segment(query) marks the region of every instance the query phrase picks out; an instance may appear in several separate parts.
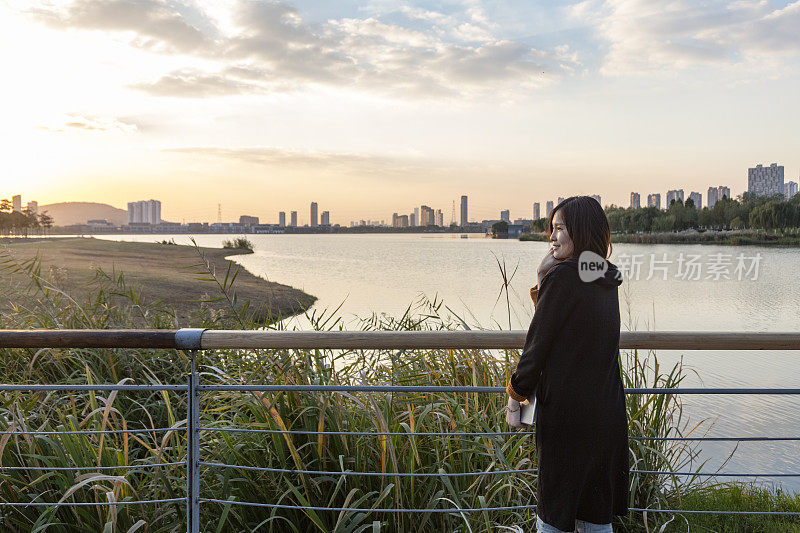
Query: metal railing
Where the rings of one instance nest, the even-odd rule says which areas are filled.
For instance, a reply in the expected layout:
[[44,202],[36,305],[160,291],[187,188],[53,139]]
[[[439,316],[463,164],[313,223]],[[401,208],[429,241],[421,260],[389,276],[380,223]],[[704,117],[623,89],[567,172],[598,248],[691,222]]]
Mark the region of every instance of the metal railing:
[[[443,477],[481,476],[536,473],[537,468],[457,472],[370,472],[275,468],[208,462],[200,460],[200,433],[207,432],[300,435],[401,436],[445,436],[454,438],[476,436],[531,436],[532,432],[509,431],[495,432],[371,432],[213,427],[200,425],[200,392],[283,392],[454,393],[505,394],[505,386],[292,385],[201,385],[196,365],[197,350],[230,349],[340,349],[357,350],[380,349],[519,349],[524,343],[526,331],[358,332],[227,331],[219,330],[181,329],[177,330],[0,330],[0,348],[155,348],[183,350],[188,355],[189,369],[186,384],[139,385],[119,384],[77,385],[41,384],[0,384],[0,392],[88,392],[111,391],[144,392],[178,392],[187,394],[187,417],[185,426],[187,449],[185,461],[134,465],[54,467],[0,466],[0,472],[11,470],[85,471],[132,470],[184,466],[186,497],[145,500],[97,502],[0,502],[0,507],[122,506],[161,503],[180,503],[186,506],[187,532],[195,533],[200,530],[199,514],[202,503],[316,511],[378,513],[455,513],[534,509],[535,505],[465,508],[360,508],[235,501],[201,497],[200,468],[234,469],[273,473],[340,476]],[[620,332],[620,349],[719,350],[800,350],[800,333],[728,332]],[[800,395],[800,388],[633,388],[625,390],[626,394],[736,395]],[[164,433],[182,430],[179,424],[168,428],[109,430],[40,431],[0,431],[0,439],[26,435],[74,435]],[[800,436],[668,437],[634,437],[630,440],[754,442],[800,441]],[[642,470],[632,469],[630,473],[681,476],[734,477],[800,477],[800,472],[733,473]],[[800,516],[798,512],[657,509],[631,508],[635,512],[708,514]]]

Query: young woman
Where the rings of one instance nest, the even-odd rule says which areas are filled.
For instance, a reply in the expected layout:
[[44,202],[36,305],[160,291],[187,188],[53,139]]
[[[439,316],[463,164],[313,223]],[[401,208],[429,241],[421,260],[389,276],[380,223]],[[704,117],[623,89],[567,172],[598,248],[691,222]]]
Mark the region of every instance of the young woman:
[[[539,266],[537,287],[531,290],[536,307],[521,357],[507,387],[509,398],[506,417],[511,426],[521,427],[519,416],[520,403],[535,395],[537,401],[535,424],[538,466],[537,507],[537,530],[541,533],[579,532],[594,533],[613,532],[611,522],[614,515],[627,515],[629,472],[627,418],[619,364],[619,344],[620,324],[618,293],[621,277],[616,266],[607,261],[611,251],[609,223],[600,204],[588,195],[566,198],[554,208],[548,219],[548,231],[552,247]],[[604,274],[584,268],[591,257],[607,267]]]

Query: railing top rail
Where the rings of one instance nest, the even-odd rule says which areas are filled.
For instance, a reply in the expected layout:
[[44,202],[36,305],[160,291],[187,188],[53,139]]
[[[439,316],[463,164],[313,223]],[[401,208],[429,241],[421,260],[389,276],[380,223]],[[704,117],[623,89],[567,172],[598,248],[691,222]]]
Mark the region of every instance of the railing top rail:
[[[309,331],[179,330],[0,330],[0,348],[161,348],[184,349],[188,347],[202,349],[487,349],[520,349],[524,344],[526,332],[521,330],[511,331],[379,331],[368,332],[346,331],[325,332]],[[620,335],[620,349],[735,350],[800,350],[800,332],[734,332],[700,331],[622,331]],[[185,342],[188,338],[199,339],[199,345]]]

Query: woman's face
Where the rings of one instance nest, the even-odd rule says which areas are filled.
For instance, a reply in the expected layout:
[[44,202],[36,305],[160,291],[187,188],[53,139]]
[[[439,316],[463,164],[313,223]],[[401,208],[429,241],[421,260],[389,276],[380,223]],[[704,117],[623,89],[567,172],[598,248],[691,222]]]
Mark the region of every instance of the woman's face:
[[560,260],[566,259],[572,256],[573,252],[573,243],[569,235],[563,219],[561,209],[555,213],[553,220],[553,231],[550,237],[550,242],[552,246],[554,258]]

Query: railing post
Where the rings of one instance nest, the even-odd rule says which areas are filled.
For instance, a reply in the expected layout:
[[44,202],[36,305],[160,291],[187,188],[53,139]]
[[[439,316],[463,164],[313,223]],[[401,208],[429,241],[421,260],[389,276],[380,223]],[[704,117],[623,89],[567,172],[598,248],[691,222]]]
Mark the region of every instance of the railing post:
[[189,364],[187,395],[187,448],[186,473],[187,533],[199,533],[199,493],[200,487],[199,464],[199,424],[200,402],[198,385],[199,379],[196,367],[196,360],[197,350],[202,349],[202,336],[205,329],[193,328],[184,328],[175,333],[175,345],[177,349],[183,350],[188,354]]
[[187,482],[187,533],[199,533],[199,430],[199,402],[198,377],[195,360],[196,350],[188,351],[190,362],[190,371],[188,377],[188,394],[187,403],[188,407],[187,420],[187,470],[186,474]]

